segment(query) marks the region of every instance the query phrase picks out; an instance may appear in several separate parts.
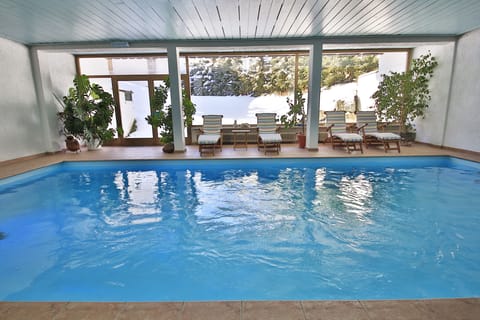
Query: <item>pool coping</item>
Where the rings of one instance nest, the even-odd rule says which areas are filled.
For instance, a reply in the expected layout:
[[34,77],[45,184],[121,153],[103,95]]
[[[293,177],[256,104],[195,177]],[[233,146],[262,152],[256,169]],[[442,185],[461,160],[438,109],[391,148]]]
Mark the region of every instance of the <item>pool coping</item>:
[[162,152],[160,147],[156,146],[152,147],[105,147],[97,151],[84,151],[79,153],[61,152],[34,156],[0,162],[0,179],[6,178],[26,172],[33,169],[37,169],[54,164],[73,161],[95,161],[118,160],[175,160],[179,159],[192,160],[253,159],[276,158],[276,159],[291,158],[342,158],[349,157],[353,158],[386,157],[429,156],[447,156],[476,162],[480,162],[480,153],[469,151],[465,151],[453,150],[417,143],[400,153],[385,153],[377,149],[366,149],[363,154],[355,153],[350,154],[342,150],[332,150],[326,145],[322,145],[318,151],[311,151],[304,149],[300,149],[291,145],[282,145],[282,150],[280,154],[273,157],[266,156],[262,153],[253,148],[243,151],[237,151],[233,150],[232,146],[224,146],[224,151],[220,154],[210,157],[201,157],[194,146],[190,146],[185,152],[168,154]]
[[131,320],[140,319],[197,319],[248,320],[253,319],[276,320],[287,319],[310,320],[316,319],[329,320],[346,320],[351,319],[364,320],[387,319],[424,319],[429,320],[458,319],[470,320],[478,319],[480,315],[480,298],[460,298],[455,299],[397,300],[362,300],[340,301],[315,300],[287,301],[228,301],[206,302],[141,302],[137,303],[121,302],[0,302],[0,312],[2,319],[8,320],[25,319],[34,319],[38,320],[49,319],[127,319]]

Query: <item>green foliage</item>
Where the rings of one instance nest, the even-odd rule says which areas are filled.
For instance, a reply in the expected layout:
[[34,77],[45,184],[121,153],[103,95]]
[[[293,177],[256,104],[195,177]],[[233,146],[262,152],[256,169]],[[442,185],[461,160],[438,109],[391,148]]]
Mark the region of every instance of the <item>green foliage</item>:
[[383,75],[383,80],[380,82],[377,91],[371,96],[375,101],[375,107],[380,118],[384,121],[394,121],[399,123],[401,127],[401,132],[406,132],[413,128],[413,121],[418,117],[424,117],[430,98],[429,81],[433,75],[434,70],[438,63],[434,57],[429,53],[412,60],[411,68],[405,72],[393,72],[388,75]]
[[64,110],[58,113],[59,119],[63,121],[65,134],[83,138],[91,142],[97,139],[102,143],[109,140],[113,139],[116,130],[109,128],[114,112],[114,100],[112,95],[104,90],[99,84],[91,83],[86,75],[77,75],[73,81],[74,87],[69,88],[68,95],[63,97],[64,106]]
[[296,90],[295,95],[293,101],[288,96],[286,100],[290,108],[287,114],[281,116],[280,119],[281,123],[287,128],[296,127],[294,126],[300,125],[302,129],[302,134],[306,133],[305,132],[305,122],[306,118],[305,105],[305,99],[301,90]]
[[151,98],[151,105],[150,103],[151,114],[146,116],[145,120],[154,127],[158,127],[161,138],[161,143],[168,143],[173,141],[173,127],[171,106],[165,106],[168,96],[169,89],[170,85],[168,81],[166,81],[165,84],[160,84],[154,88],[154,92]]
[[187,127],[191,127],[194,119],[193,115],[196,113],[196,105],[191,101],[184,88],[182,91],[182,101],[183,111],[185,119],[184,125]]
[[[131,127],[127,135],[128,138],[132,133],[136,132],[138,128],[137,121],[135,118],[132,123]],[[120,133],[120,131],[118,130],[116,131],[119,131],[119,135]]]
[[192,94],[203,96],[236,96],[241,95],[260,96],[264,94],[270,94],[274,92],[285,93],[293,90],[294,80],[294,56],[277,56],[275,57],[224,57],[206,58],[193,61],[190,70],[190,74],[192,89]]
[[[154,88],[154,93],[151,99],[151,114],[144,119],[151,125],[159,128],[159,132],[161,136],[160,141],[165,144],[168,143],[173,142],[174,138],[173,133],[173,122],[172,109],[171,105],[165,106],[167,100],[170,87],[170,83],[168,79],[164,83]],[[182,92],[182,99],[183,111],[185,119],[184,120],[185,126],[191,126],[193,121],[193,116],[196,111],[196,106],[188,97],[184,89]]]
[[322,59],[322,87],[326,87],[328,88],[334,85],[356,81],[361,74],[367,73],[378,69],[378,59],[376,55],[325,55]]
[[[220,57],[196,59],[191,60],[190,76],[193,95],[206,96],[235,96],[239,95],[258,96],[269,94],[285,94],[294,90],[295,78],[295,55],[285,55],[254,57]],[[328,87],[338,84],[351,82],[356,80],[360,74],[370,72],[378,69],[378,59],[376,55],[327,55],[323,57],[322,87]],[[308,87],[309,65],[309,56],[298,55],[298,64],[297,87],[303,91]]]

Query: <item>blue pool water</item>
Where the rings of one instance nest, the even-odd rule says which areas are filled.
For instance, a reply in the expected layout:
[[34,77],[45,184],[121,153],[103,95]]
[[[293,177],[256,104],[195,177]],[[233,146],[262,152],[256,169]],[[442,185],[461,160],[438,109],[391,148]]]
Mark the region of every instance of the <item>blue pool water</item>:
[[151,161],[64,163],[0,181],[0,272],[0,301],[169,301],[331,299],[399,299],[480,296],[480,164],[447,157],[399,157],[395,158],[325,159],[290,159]]

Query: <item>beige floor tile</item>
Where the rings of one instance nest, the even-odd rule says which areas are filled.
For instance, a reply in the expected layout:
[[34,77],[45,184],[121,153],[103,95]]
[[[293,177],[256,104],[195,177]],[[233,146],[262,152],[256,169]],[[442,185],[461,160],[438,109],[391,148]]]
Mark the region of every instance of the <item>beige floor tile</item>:
[[10,302],[0,303],[0,319],[5,320],[28,320],[32,319],[41,320],[50,320],[54,318],[58,311],[62,306],[61,304],[51,303],[24,303]]
[[414,300],[390,300],[388,301],[361,301],[361,303],[364,307],[368,315],[368,319],[373,320],[382,320],[386,319],[393,320],[435,320],[434,315],[423,303],[422,301]]
[[356,301],[303,301],[302,303],[305,314],[306,320],[369,320],[366,312],[360,302]]
[[436,320],[450,319],[459,320],[476,320],[480,319],[480,299],[440,299],[436,300],[427,300],[423,301],[424,305],[430,310],[434,316]]
[[75,302],[71,302],[66,304],[64,308],[61,308],[54,318],[50,319],[59,320],[92,320],[115,319],[124,306],[122,303],[105,303]]
[[185,302],[182,314],[180,319],[187,320],[216,320],[214,319],[223,320],[241,320],[241,302],[237,302]]
[[301,320],[305,319],[301,304],[299,301],[287,301],[283,302],[275,301],[252,301],[248,302],[244,302],[242,308],[242,320],[284,320]]
[[126,303],[119,311],[115,320],[161,320],[180,319],[180,315],[182,311],[183,306],[183,302],[164,302],[160,303]]

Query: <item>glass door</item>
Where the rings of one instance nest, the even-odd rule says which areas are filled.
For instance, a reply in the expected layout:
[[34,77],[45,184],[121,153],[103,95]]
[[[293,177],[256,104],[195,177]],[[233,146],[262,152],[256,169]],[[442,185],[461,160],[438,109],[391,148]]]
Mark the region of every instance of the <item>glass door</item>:
[[[133,76],[112,76],[112,83],[113,90],[117,103],[115,113],[117,124],[118,139],[116,141],[116,145],[157,145],[160,141],[160,133],[157,127],[154,128],[144,119],[151,114],[151,98],[154,94],[155,88],[161,85],[165,86],[168,75],[142,76],[131,75]],[[165,106],[171,105],[170,91]],[[184,83],[189,80],[187,76],[181,76]]]
[[152,138],[153,136],[152,128],[144,118],[150,114],[149,84],[147,80],[141,81],[118,81],[118,85],[119,105],[124,139],[147,138]]

